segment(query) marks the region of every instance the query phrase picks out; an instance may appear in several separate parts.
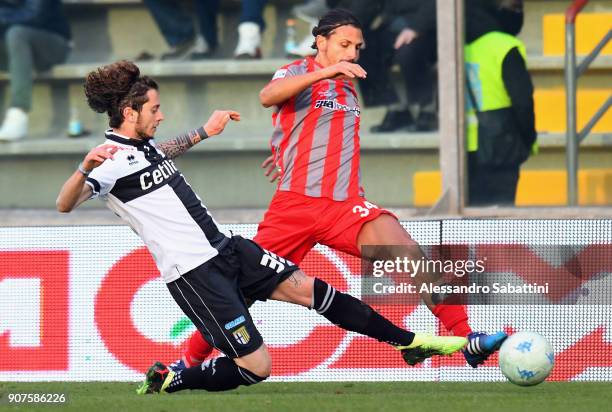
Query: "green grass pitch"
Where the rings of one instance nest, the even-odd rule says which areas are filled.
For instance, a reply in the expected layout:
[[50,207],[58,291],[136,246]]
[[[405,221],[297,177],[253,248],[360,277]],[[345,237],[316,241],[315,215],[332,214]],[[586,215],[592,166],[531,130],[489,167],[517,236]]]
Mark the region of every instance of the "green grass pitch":
[[[431,411],[442,412],[465,411],[597,411],[612,410],[612,383],[576,383],[546,382],[538,386],[525,388],[506,383],[451,383],[429,382],[353,383],[267,383],[223,393],[209,393],[202,391],[186,391],[170,395],[136,396],[136,383],[22,383],[0,382],[0,411],[14,411],[47,410],[60,411],[67,410],[88,412],[159,411],[176,412],[199,411],[225,411],[240,412],[263,411],[317,412],[330,411]],[[8,393],[66,393],[68,400],[64,405],[8,405],[7,398]]]

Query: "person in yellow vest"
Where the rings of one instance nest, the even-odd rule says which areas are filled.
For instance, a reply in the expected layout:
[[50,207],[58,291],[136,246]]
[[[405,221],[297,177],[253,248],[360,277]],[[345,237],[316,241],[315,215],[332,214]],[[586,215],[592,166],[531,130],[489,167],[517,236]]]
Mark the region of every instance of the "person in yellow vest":
[[466,105],[468,181],[468,206],[497,205],[514,205],[520,165],[536,150],[536,137],[532,82],[526,67],[526,53],[524,44],[515,36],[521,31],[523,20],[523,0],[471,0],[466,5],[466,43],[465,48],[466,82]]

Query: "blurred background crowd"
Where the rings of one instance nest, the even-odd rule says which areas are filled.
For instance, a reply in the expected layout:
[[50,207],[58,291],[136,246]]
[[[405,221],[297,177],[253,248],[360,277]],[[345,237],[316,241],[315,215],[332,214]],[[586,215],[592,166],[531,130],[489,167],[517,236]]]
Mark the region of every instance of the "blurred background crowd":
[[[361,132],[365,149],[384,146],[389,152],[382,164],[394,171],[393,155],[412,150],[396,167],[413,180],[400,183],[412,193],[406,198],[390,195],[379,182],[381,197],[393,203],[430,206],[440,193],[436,146],[440,119],[446,115],[438,103],[438,77],[436,0],[0,0],[0,90],[4,97],[0,111],[0,142],[13,142],[12,150],[25,156],[38,151],[28,143],[54,140],[54,151],[66,135],[73,137],[100,137],[106,120],[89,112],[84,103],[81,81],[89,70],[118,59],[134,60],[145,72],[161,80],[162,88],[174,110],[164,123],[164,136],[190,127],[213,108],[226,105],[242,112],[244,121],[226,138],[270,137],[269,114],[258,104],[257,93],[277,69],[289,61],[314,55],[312,29],[327,11],[338,6],[350,10],[363,23],[365,44],[358,62],[369,75],[358,83],[362,113]],[[565,179],[562,136],[565,132],[563,61],[564,46],[563,13],[570,0],[464,0],[464,37],[467,174],[470,204],[564,204],[567,195],[561,187]],[[612,165],[608,169],[606,138],[612,131],[612,114],[610,110],[591,131],[594,137],[587,140],[598,149],[584,152],[583,164],[597,171],[586,172],[582,204],[612,204]],[[612,46],[608,44],[603,50],[599,65],[582,80],[583,88],[578,90],[578,122],[580,128],[609,96]],[[578,52],[585,55],[612,26],[612,0],[592,0],[577,27]],[[530,173],[521,173],[520,166],[526,166]],[[543,187],[558,188],[548,194]]]
[[[330,8],[341,7],[352,11],[364,25],[366,45],[359,62],[368,72],[368,77],[359,83],[363,104],[367,107],[384,106],[387,110],[381,123],[372,127],[372,132],[415,131],[432,131],[438,128],[438,108],[436,102],[436,19],[435,0],[309,0],[292,8],[292,14],[313,27],[321,16]],[[32,80],[35,71],[44,71],[68,59],[73,41],[69,22],[64,12],[62,0],[2,0],[0,4],[0,24],[4,38],[2,54],[3,69],[8,71],[10,80],[10,103],[0,130],[0,140],[13,140],[21,138],[27,134],[28,114],[32,105]],[[235,59],[262,59],[262,34],[266,28],[263,11],[268,0],[241,0],[236,44],[219,44],[218,23],[220,0],[196,0],[189,2],[165,0],[143,0],[168,46],[168,50],[158,53],[145,50],[132,58],[137,61],[195,61],[219,57],[218,48],[232,48]],[[468,0],[466,4],[467,28],[466,43],[490,31],[506,31],[514,35],[519,34],[522,24],[522,1]],[[286,32],[286,56],[298,58],[314,54],[311,34],[298,39],[290,19]],[[404,88],[403,92],[391,78],[391,67],[399,65]],[[533,129],[533,116],[522,110],[530,125],[525,125],[524,129]]]

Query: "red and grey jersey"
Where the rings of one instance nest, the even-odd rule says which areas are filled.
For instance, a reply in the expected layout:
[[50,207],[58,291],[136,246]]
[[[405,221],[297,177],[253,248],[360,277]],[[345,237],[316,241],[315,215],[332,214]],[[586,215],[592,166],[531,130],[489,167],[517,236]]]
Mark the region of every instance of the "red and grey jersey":
[[91,172],[86,182],[93,190],[92,198],[100,197],[112,211],[125,221],[141,238],[151,253],[165,282],[171,282],[217,255],[219,250],[226,245],[231,235],[221,230],[199,198],[191,188],[172,160],[167,158],[163,152],[157,148],[154,140],[139,141],[125,137],[108,130],[104,144],[109,144],[119,147],[113,158],[107,160]]
[[[274,132],[270,142],[276,161],[282,171],[278,190],[294,192],[313,197],[324,197],[336,200],[344,200],[351,197],[365,196],[361,185],[359,129],[360,123],[360,109],[355,88],[350,81],[338,80],[321,80],[278,106],[273,115]],[[321,67],[311,56],[294,62],[277,70],[272,80],[313,72]]]

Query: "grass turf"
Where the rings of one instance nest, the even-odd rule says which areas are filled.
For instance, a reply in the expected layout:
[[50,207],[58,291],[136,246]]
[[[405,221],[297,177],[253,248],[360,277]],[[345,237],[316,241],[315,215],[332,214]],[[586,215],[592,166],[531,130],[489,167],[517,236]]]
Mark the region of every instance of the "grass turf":
[[[24,383],[0,382],[0,410],[13,411],[24,410],[69,410],[89,412],[158,411],[230,411],[234,412],[269,411],[313,412],[334,411],[434,411],[438,412],[524,410],[541,412],[548,411],[595,411],[612,410],[612,383],[546,382],[538,386],[525,388],[506,383],[461,383],[417,382],[367,383],[267,383],[223,393],[209,393],[202,391],[186,391],[168,395],[139,396],[135,394],[136,383],[66,383],[62,382]],[[68,400],[64,405],[8,405],[7,398],[8,393],[66,393]]]

